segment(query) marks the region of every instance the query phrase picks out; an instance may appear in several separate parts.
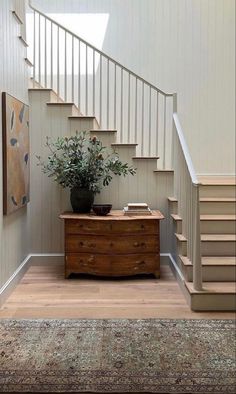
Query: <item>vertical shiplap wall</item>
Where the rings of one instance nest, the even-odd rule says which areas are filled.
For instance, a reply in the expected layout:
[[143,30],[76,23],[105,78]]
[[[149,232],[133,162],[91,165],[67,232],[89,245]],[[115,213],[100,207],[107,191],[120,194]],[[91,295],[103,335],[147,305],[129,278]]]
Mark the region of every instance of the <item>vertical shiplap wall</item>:
[[[46,13],[55,14],[60,22],[63,14],[88,14],[97,15],[97,22],[93,18],[93,24],[77,24],[76,32],[96,46],[100,27],[99,19],[101,14],[107,14],[109,18],[103,42],[99,47],[113,57],[160,88],[168,92],[178,92],[178,111],[195,166],[198,173],[234,173],[235,161],[234,141],[235,137],[235,0],[75,0],[32,0],[33,5]],[[73,28],[70,23],[67,28]]]
[[[26,56],[26,50],[18,37],[21,31],[20,26],[10,11],[14,10],[14,1],[10,0],[1,0],[0,3],[0,92],[5,91],[28,104],[28,70],[24,59]],[[28,222],[27,208],[24,208],[8,216],[3,216],[2,205],[3,196],[2,183],[2,138],[0,138],[0,229],[0,288],[7,281],[27,255],[29,253],[28,246],[28,238],[27,234]],[[0,98],[0,137],[2,134],[2,114],[1,95]]]

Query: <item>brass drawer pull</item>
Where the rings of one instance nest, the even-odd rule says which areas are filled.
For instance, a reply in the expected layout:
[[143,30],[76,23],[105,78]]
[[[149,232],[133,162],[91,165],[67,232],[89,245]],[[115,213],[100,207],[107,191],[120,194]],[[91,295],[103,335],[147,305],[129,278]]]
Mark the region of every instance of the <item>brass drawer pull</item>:
[[137,242],[134,242],[133,246],[137,247],[141,245]]

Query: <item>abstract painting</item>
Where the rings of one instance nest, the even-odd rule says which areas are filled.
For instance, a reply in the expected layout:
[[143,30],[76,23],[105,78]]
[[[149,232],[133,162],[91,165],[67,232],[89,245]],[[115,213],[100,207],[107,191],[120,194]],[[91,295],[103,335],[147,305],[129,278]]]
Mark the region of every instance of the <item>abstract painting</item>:
[[29,107],[25,104],[7,93],[3,92],[2,96],[3,146],[3,213],[7,215],[25,206],[29,201]]

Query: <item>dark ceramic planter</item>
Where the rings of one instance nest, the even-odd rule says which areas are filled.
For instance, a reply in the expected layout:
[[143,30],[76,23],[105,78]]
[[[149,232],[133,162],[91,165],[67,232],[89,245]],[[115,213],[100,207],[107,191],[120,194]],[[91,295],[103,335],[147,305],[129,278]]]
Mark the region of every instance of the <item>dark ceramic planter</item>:
[[75,187],[71,189],[70,199],[73,211],[73,212],[80,213],[89,213],[91,209],[92,205],[94,201],[94,193],[91,191],[87,189],[77,188],[79,187]]

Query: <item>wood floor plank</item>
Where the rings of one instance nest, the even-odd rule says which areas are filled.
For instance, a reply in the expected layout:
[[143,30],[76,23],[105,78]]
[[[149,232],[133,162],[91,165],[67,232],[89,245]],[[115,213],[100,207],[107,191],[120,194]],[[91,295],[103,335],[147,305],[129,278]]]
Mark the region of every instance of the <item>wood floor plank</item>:
[[226,312],[192,312],[189,307],[168,265],[161,265],[161,279],[146,276],[129,278],[108,279],[84,276],[64,280],[64,268],[62,263],[47,265],[32,265],[28,270],[18,285],[0,310],[0,318],[34,319],[43,318],[65,319],[92,318],[163,318],[184,318],[188,319],[221,318],[234,318],[234,314]]

